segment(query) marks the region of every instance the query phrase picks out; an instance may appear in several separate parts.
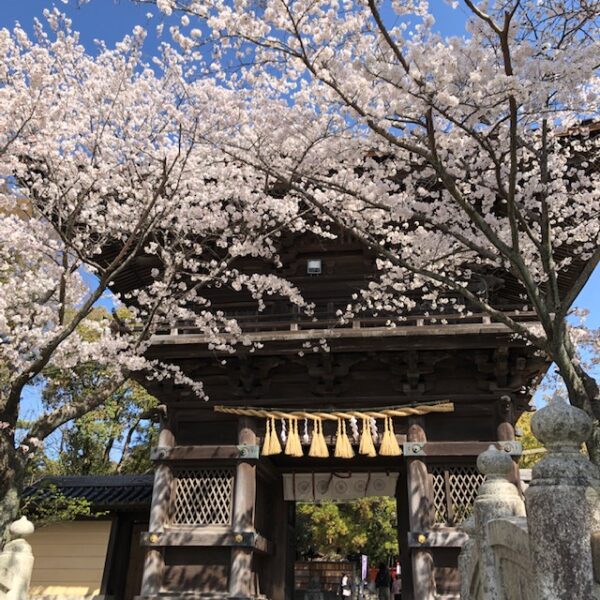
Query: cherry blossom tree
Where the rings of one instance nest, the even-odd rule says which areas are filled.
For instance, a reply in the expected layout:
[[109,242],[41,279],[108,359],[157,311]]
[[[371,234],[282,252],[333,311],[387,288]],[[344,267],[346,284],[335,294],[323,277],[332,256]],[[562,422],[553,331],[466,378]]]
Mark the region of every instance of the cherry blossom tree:
[[[592,416],[596,426],[588,447],[592,459],[600,465],[600,396],[597,382],[582,365],[566,321],[575,293],[566,282],[585,281],[599,261],[600,199],[598,155],[600,4],[586,0],[466,0],[449,3],[466,16],[466,36],[444,38],[435,32],[434,19],[426,0],[322,0],[160,0],[155,3],[167,15],[182,13],[181,24],[170,28],[174,39],[187,53],[213,53],[208,69],[222,84],[220,105],[233,116],[230,129],[219,130],[211,139],[241,165],[250,166],[281,185],[290,201],[301,198],[326,225],[347,230],[377,252],[379,275],[351,308],[403,313],[415,306],[415,292],[430,302],[431,311],[481,311],[501,323],[556,364],[572,402]],[[490,301],[485,289],[490,276],[508,278],[518,287],[518,309],[535,312],[536,326]],[[244,95],[247,109],[239,118],[234,109]]]
[[[61,425],[96,409],[135,373],[151,378],[171,377],[203,396],[201,383],[190,380],[171,365],[150,361],[143,356],[156,329],[184,318],[199,330],[215,348],[226,350],[242,336],[235,321],[212,309],[204,291],[213,286],[231,285],[259,299],[266,293],[284,294],[300,306],[302,299],[294,288],[276,277],[237,271],[235,260],[248,255],[273,260],[274,243],[282,228],[295,228],[301,221],[297,203],[283,203],[264,193],[257,185],[255,169],[236,166],[204,140],[220,126],[211,98],[212,82],[194,78],[194,67],[166,46],[151,66],[141,60],[144,31],[138,27],[112,50],[101,45],[94,55],[86,53],[66,18],[57,12],[47,12],[48,27],[37,23],[35,39],[30,39],[20,27],[0,31],[0,170],[1,181],[0,210],[0,531],[16,516],[24,470],[34,450]],[[92,393],[55,402],[19,432],[19,410],[28,387],[42,382],[49,371],[85,372],[87,363],[101,371]],[[115,306],[126,306],[107,318],[91,317],[92,311],[117,282],[127,293],[111,296]],[[135,272],[140,282],[131,283],[126,274]]]

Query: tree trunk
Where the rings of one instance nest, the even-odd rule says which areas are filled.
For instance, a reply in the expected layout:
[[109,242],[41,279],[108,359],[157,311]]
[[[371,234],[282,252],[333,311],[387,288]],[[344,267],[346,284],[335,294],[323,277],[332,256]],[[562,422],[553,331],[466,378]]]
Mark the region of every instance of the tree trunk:
[[580,365],[576,364],[570,357],[566,347],[561,345],[553,357],[558,367],[561,376],[566,385],[569,401],[572,405],[586,412],[593,422],[593,429],[592,434],[586,444],[590,460],[600,467],[600,392],[597,381],[587,373]]
[[14,447],[14,441],[12,435],[3,430],[0,434],[0,548],[7,542],[8,526],[17,518],[19,511],[25,471],[25,457],[19,456],[18,451]]
[[[593,424],[592,434],[585,444],[591,461],[595,464],[600,467],[600,420],[598,417],[598,411],[600,407],[600,400],[597,394],[591,397],[587,388],[584,394],[569,391],[569,401],[572,405],[585,411],[592,420]],[[595,379],[591,378],[595,385]]]

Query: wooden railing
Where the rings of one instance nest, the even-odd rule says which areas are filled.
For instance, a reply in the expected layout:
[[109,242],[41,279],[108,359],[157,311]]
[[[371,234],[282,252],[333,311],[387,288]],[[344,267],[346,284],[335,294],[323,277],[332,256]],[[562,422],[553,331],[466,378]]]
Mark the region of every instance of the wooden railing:
[[[264,314],[259,313],[250,315],[231,315],[245,333],[257,332],[290,331],[337,329],[357,329],[422,327],[434,325],[456,325],[475,324],[486,325],[492,322],[489,315],[482,313],[466,315],[456,313],[450,314],[413,315],[405,317],[391,316],[366,316],[349,320],[343,322],[338,318],[330,318],[308,317],[296,313],[282,314]],[[203,331],[190,322],[181,321],[172,327],[157,330],[156,335],[203,335]],[[535,322],[539,319],[534,311],[506,311],[506,315],[519,322]]]

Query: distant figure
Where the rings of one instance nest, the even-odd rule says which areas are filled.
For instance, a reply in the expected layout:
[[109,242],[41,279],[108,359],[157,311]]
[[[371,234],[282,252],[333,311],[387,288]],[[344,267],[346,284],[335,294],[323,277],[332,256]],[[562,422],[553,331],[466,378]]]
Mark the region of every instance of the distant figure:
[[390,600],[390,594],[391,580],[388,568],[386,566],[384,563],[380,563],[379,568],[375,580],[375,585],[377,589],[378,597],[379,600]]
[[402,584],[401,577],[397,574],[392,584],[392,591],[394,599],[395,600],[401,600],[401,596]]
[[342,599],[350,599],[352,595],[352,586],[351,581],[347,574],[343,573],[340,582],[340,595]]

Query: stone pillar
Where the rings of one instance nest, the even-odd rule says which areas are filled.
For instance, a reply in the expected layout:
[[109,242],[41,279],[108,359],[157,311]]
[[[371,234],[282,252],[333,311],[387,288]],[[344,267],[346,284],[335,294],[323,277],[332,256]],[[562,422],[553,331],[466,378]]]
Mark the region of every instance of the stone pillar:
[[[160,463],[156,465],[149,521],[149,533],[162,533],[169,517],[168,513],[170,504],[173,478],[171,468],[166,464]],[[149,548],[146,552],[141,588],[141,596],[152,596],[160,593],[164,572],[164,550],[160,548]],[[157,446],[161,448],[169,448],[174,446],[174,435],[163,418]]]
[[[254,517],[256,493],[256,468],[253,463],[240,460],[236,469],[234,492],[233,521],[233,529],[235,533],[254,532]],[[231,548],[231,566],[229,578],[229,593],[232,598],[248,598],[254,595],[254,587],[252,563],[253,551],[249,548]],[[253,418],[245,417],[240,417],[238,429],[238,440],[240,445],[256,445],[256,436]]]
[[9,525],[10,542],[6,543],[3,550],[0,554],[0,600],[27,600],[29,587],[33,568],[34,560],[30,544],[24,539],[34,533],[34,526],[25,516]]
[[[407,467],[408,509],[410,532],[421,532],[428,531],[432,528],[434,519],[432,482],[425,462],[421,458],[406,458]],[[428,549],[412,548],[411,558],[414,600],[434,600],[435,594],[434,565],[432,551]],[[420,418],[410,418],[407,436],[407,442],[426,442],[426,437],[424,427],[424,420]]]
[[477,567],[478,546],[479,547],[476,525],[473,517],[471,514],[458,528],[469,536],[461,549],[458,560],[458,566],[461,577],[460,582],[460,596],[461,600],[469,600],[472,596],[472,584],[473,569]]
[[498,575],[498,568],[493,550],[488,540],[487,525],[491,520],[507,517],[525,516],[525,506],[515,485],[509,481],[513,468],[513,461],[509,454],[490,445],[488,449],[477,457],[477,466],[479,470],[486,478],[479,491],[473,507],[473,518],[475,526],[480,560],[480,573],[483,590],[483,597],[487,600],[503,600],[503,596]]
[[525,493],[532,563],[540,600],[562,600],[597,598],[594,583],[591,544],[592,531],[600,531],[600,471],[580,452],[581,444],[591,435],[592,423],[586,413],[555,398],[550,404],[539,411],[532,417],[532,431],[547,449],[547,455],[533,468],[531,484]]

